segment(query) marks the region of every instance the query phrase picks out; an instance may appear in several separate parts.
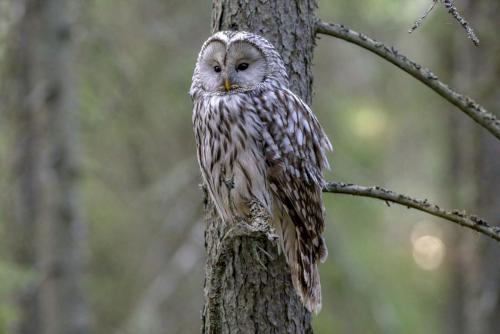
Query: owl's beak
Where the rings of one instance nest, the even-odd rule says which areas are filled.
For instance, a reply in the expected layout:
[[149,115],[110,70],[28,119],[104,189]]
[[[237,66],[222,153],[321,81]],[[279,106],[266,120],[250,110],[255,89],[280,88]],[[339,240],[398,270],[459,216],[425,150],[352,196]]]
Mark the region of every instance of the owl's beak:
[[231,84],[228,78],[225,78],[224,83],[225,90],[228,91],[231,89]]

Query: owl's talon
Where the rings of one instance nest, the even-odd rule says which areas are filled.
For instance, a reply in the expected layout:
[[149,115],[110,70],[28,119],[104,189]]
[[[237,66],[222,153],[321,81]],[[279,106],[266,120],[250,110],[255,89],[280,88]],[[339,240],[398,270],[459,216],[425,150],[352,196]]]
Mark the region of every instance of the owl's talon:
[[229,190],[234,189],[235,185],[234,178],[229,179],[225,180],[224,181],[224,182],[226,186]]
[[279,236],[271,231],[269,232],[267,232],[266,235],[269,241],[274,242],[278,240],[279,238]]

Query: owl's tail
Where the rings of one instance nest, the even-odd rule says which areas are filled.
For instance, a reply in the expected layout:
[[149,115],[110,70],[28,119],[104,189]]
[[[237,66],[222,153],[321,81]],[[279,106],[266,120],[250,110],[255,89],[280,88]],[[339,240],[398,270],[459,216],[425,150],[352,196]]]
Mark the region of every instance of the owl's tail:
[[311,312],[317,314],[321,309],[321,289],[320,278],[317,265],[319,261],[323,262],[326,258],[327,252],[323,238],[319,236],[314,240],[306,240],[307,236],[287,217],[276,224],[276,229],[281,238],[281,247],[284,253],[291,272],[292,283],[304,306]]

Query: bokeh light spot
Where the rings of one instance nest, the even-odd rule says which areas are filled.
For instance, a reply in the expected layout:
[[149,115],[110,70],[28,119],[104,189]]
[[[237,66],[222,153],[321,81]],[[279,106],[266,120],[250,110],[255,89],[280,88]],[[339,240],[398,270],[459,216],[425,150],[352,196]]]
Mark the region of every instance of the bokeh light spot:
[[442,263],[444,258],[445,252],[445,245],[439,237],[431,235],[424,235],[416,238],[413,242],[413,257],[417,265],[422,269],[431,271],[437,269]]
[[353,132],[358,136],[365,139],[376,139],[385,133],[387,123],[386,118],[384,113],[379,110],[373,108],[369,108],[365,107],[354,112],[351,119],[351,127]]

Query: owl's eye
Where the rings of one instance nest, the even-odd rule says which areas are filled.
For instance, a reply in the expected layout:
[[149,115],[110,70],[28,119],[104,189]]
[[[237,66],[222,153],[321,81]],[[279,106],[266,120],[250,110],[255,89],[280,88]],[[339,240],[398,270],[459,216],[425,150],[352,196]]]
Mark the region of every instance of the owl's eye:
[[247,69],[249,65],[248,63],[241,63],[237,66],[237,70],[239,71],[243,71]]
[[217,73],[221,72],[221,67],[217,65],[213,67],[214,71]]

